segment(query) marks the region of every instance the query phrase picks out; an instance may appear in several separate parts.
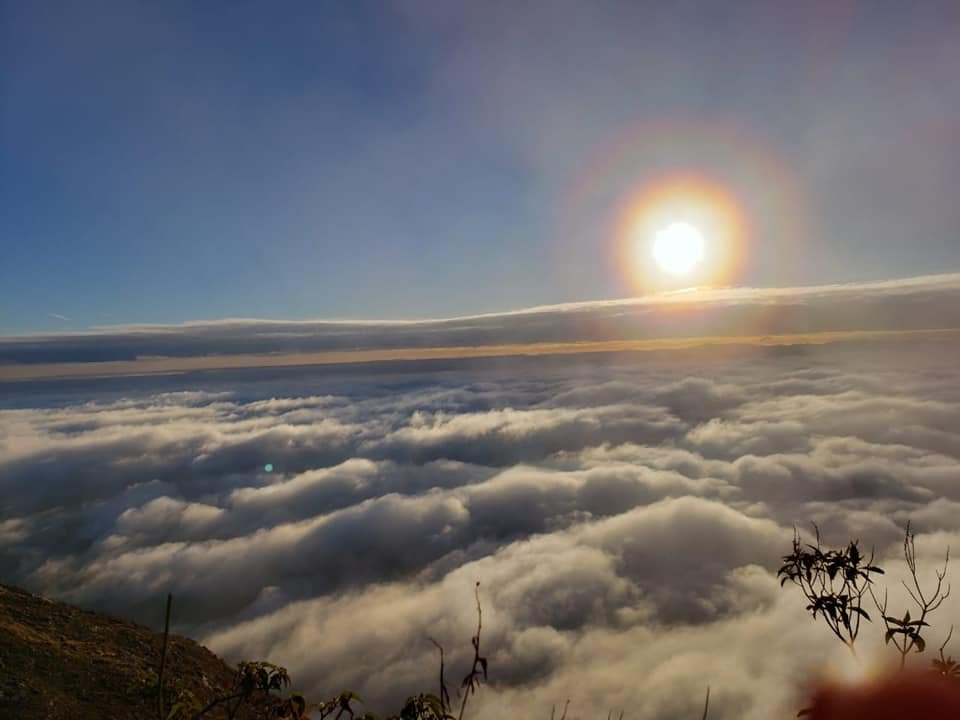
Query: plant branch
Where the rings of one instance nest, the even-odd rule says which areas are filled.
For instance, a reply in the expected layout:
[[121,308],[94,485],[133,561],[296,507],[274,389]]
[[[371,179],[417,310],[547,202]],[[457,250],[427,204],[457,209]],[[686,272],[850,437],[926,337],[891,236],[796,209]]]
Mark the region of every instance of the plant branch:
[[158,677],[159,696],[158,699],[158,714],[159,720],[165,720],[164,695],[164,676],[168,643],[169,635],[169,628],[172,600],[172,594],[168,592],[166,603],[165,620],[162,647]]

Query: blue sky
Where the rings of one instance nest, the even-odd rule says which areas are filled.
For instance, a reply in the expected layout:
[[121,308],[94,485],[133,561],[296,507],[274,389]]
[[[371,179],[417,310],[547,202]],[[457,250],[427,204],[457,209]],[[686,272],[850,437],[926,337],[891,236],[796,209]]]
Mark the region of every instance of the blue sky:
[[[729,183],[751,213],[756,234],[738,284],[775,286],[881,279],[960,269],[960,85],[960,7],[953,3],[723,3],[433,2],[189,3],[0,3],[0,334],[63,330],[104,324],[240,317],[303,318],[396,318],[444,316],[627,295],[608,225],[617,198],[655,172],[700,168]],[[776,165],[775,179],[757,167]]]

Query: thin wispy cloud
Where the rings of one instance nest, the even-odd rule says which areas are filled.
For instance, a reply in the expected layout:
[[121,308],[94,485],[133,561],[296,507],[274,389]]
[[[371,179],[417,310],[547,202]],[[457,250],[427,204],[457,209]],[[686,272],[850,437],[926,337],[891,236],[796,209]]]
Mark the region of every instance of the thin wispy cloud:
[[635,350],[667,340],[662,349],[691,338],[740,338],[752,344],[770,337],[787,336],[783,344],[836,340],[847,332],[853,340],[857,333],[893,333],[960,329],[960,275],[943,275],[875,283],[860,283],[799,288],[754,289],[750,288],[708,289],[638,298],[548,306],[507,313],[412,321],[287,321],[236,319],[168,325],[144,325],[97,328],[89,331],[0,338],[0,376],[8,379],[69,374],[92,375],[275,365],[320,364],[519,354],[631,349],[617,342],[639,343]]

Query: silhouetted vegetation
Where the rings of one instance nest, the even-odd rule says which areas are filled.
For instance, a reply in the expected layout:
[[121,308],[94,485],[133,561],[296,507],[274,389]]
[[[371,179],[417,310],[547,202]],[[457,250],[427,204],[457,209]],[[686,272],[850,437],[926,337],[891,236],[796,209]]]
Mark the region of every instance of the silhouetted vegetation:
[[815,526],[815,543],[803,543],[796,532],[794,536],[792,553],[783,558],[785,564],[778,571],[782,586],[789,581],[798,587],[809,602],[806,608],[816,620],[819,616],[835,636],[856,656],[855,643],[859,634],[862,620],[871,621],[870,615],[863,607],[863,601],[873,582],[872,576],[883,574],[883,570],[873,564],[873,553],[867,558],[860,551],[857,541],[850,542],[844,549],[826,550],[822,547],[819,529]]
[[[286,668],[264,661],[240,662],[229,682],[227,668],[216,683],[203,688],[192,682],[167,654],[174,638],[169,635],[172,597],[167,596],[162,641],[157,671],[138,681],[133,695],[155,709],[157,720],[269,720],[303,720],[309,717],[324,720],[466,720],[470,700],[488,679],[488,661],[482,650],[483,612],[478,581],[474,590],[477,624],[471,639],[472,660],[456,687],[447,682],[448,669],[444,647],[433,638],[429,638],[439,653],[439,668],[436,691],[410,694],[397,712],[384,718],[364,708],[363,697],[348,689],[326,699],[312,702],[301,693],[289,691],[291,679]],[[874,552],[864,552],[856,539],[839,548],[825,547],[817,526],[808,542],[795,533],[791,549],[777,573],[782,586],[795,585],[807,600],[806,610],[814,620],[824,624],[858,661],[857,644],[863,630],[882,625],[884,644],[897,652],[900,670],[905,668],[909,656],[925,653],[929,647],[938,647],[937,656],[930,660],[925,676],[933,675],[960,684],[960,662],[946,653],[954,632],[952,625],[939,645],[931,645],[932,618],[951,594],[948,578],[950,554],[947,548],[942,565],[934,568],[932,578],[922,578],[913,533],[908,524],[901,547],[905,568],[902,600],[907,607],[892,609],[890,588],[877,586],[887,574],[875,561]],[[549,711],[550,720],[568,720],[569,699],[559,713],[556,705]],[[701,719],[706,720],[710,709],[710,690],[708,686]],[[624,720],[625,711],[608,711],[607,720]]]
[[[907,656],[926,651],[930,617],[950,595],[950,585],[946,583],[949,561],[949,548],[942,567],[935,571],[935,580],[926,589],[919,576],[914,534],[908,524],[903,541],[903,553],[909,581],[902,583],[911,604],[902,615],[891,614],[889,589],[883,588],[882,600],[877,589],[877,579],[886,572],[876,564],[874,552],[864,553],[856,539],[837,549],[825,548],[816,524],[811,542],[804,542],[796,532],[791,549],[777,573],[782,585],[792,584],[800,590],[808,602],[806,609],[814,620],[820,620],[857,659],[856,644],[862,629],[875,621],[866,606],[868,598],[878,612],[877,621],[883,623],[885,643],[898,651],[900,668],[905,667]],[[287,669],[267,662],[244,662],[239,665],[231,687],[204,705],[188,692],[164,685],[166,636],[169,632],[169,596],[159,674],[147,684],[158,696],[159,720],[199,720],[205,717],[297,720],[310,716],[333,720],[385,720],[374,712],[362,712],[363,698],[349,689],[324,701],[311,703],[300,693],[283,694],[291,684]],[[447,670],[444,647],[433,638],[429,639],[439,651],[439,672],[437,693],[422,692],[409,696],[397,713],[389,716],[386,720],[465,720],[468,702],[488,677],[488,661],[481,653],[483,618],[478,581],[475,589],[477,628],[471,639],[474,660],[458,687],[459,707],[454,704],[446,677]],[[960,662],[945,654],[953,633],[952,625],[930,666],[933,673],[960,682]],[[707,688],[702,720],[708,718],[711,690]],[[566,720],[570,704],[567,699],[558,720]],[[557,720],[556,705],[550,711],[550,720]],[[608,720],[616,716],[610,710]],[[616,717],[623,720],[623,710]],[[809,714],[809,708],[798,715]]]
[[[911,620],[910,608],[906,610],[902,618],[894,617],[888,613],[888,591],[885,590],[882,603],[872,596],[885,624],[885,643],[894,645],[900,655],[900,668],[904,667],[907,655],[912,651],[923,653],[926,648],[926,641],[922,634],[929,625],[926,621],[930,614],[938,609],[949,596],[951,587],[944,585],[949,563],[949,547],[946,551],[944,563],[941,569],[935,571],[936,581],[932,589],[925,592],[918,577],[914,536],[908,523],[903,545],[903,551],[910,578],[910,583],[902,583],[915,607],[915,615]],[[952,635],[953,629],[952,625],[944,646]]]
[[[864,598],[869,595],[884,626],[884,643],[894,647],[899,654],[899,669],[904,670],[910,652],[923,653],[928,645],[924,634],[930,626],[928,619],[949,596],[951,587],[945,583],[951,553],[947,547],[942,568],[935,570],[935,582],[925,591],[918,575],[915,537],[908,522],[903,543],[903,553],[909,581],[900,581],[915,609],[912,617],[909,607],[901,617],[889,612],[889,589],[884,588],[882,602],[878,597],[875,587],[874,577],[884,574],[884,570],[874,564],[874,553],[864,557],[857,540],[840,549],[823,549],[818,526],[814,525],[814,543],[802,543],[798,532],[794,536],[792,552],[783,557],[784,564],[778,571],[782,586],[789,582],[797,586],[809,601],[806,609],[816,621],[819,617],[837,638],[857,657],[855,644],[861,630],[861,621],[872,622],[872,618],[863,607]],[[954,631],[952,624],[939,650],[939,656],[931,661],[931,672],[942,677],[960,680],[960,663],[944,653]],[[798,712],[798,717],[811,714],[811,707]]]
[[[947,547],[942,568],[935,570],[935,580],[926,591],[918,575],[915,536],[908,523],[903,542],[903,554],[909,580],[901,582],[914,608],[914,614],[908,607],[902,616],[892,614],[889,608],[889,590],[885,587],[881,601],[876,593],[874,578],[885,571],[874,564],[873,551],[867,557],[860,551],[858,541],[852,541],[843,549],[823,549],[818,527],[814,526],[814,543],[803,543],[796,532],[794,537],[792,553],[783,557],[784,564],[778,571],[782,586],[789,582],[799,587],[809,602],[806,608],[814,619],[820,618],[837,638],[856,656],[855,644],[861,628],[861,621],[872,622],[872,618],[863,607],[865,596],[870,597],[884,626],[884,643],[894,647],[899,654],[899,664],[902,669],[910,652],[923,653],[928,645],[924,634],[930,626],[928,619],[949,596],[951,587],[945,583],[951,553]],[[943,654],[953,632],[952,625],[940,650],[940,657],[932,661],[933,669],[940,674],[958,676],[958,664]]]
[[[363,697],[348,689],[325,701],[311,703],[300,693],[292,693],[286,697],[280,694],[288,688],[291,682],[286,668],[264,661],[240,662],[231,686],[212,700],[203,705],[189,690],[167,686],[164,681],[172,596],[167,596],[165,627],[158,674],[145,683],[145,691],[157,694],[158,720],[194,720],[217,717],[233,720],[240,718],[255,720],[298,720],[312,716],[325,720],[385,720],[375,712],[361,712],[357,706],[364,704]],[[482,609],[478,581],[475,588],[477,628],[471,640],[473,658],[471,666],[460,685],[460,711],[455,715],[447,682],[443,647],[431,638],[440,653],[439,694],[421,693],[408,697],[398,713],[389,716],[386,720],[464,720],[468,700],[488,678],[488,661],[481,653]]]

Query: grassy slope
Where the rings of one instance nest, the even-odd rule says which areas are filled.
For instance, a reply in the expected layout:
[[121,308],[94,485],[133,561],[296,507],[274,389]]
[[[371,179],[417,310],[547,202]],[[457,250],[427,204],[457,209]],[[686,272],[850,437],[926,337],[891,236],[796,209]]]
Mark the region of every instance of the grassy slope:
[[[124,620],[81,610],[0,584],[0,718],[83,720],[87,718],[146,719],[157,717],[156,697],[144,692],[144,682],[157,669],[163,634]],[[218,657],[190,639],[171,635],[168,651],[167,675],[171,683],[181,682],[201,699],[208,700],[214,696],[214,688],[226,688],[233,677],[233,671]]]

